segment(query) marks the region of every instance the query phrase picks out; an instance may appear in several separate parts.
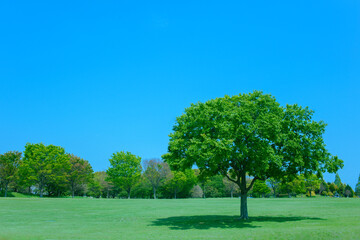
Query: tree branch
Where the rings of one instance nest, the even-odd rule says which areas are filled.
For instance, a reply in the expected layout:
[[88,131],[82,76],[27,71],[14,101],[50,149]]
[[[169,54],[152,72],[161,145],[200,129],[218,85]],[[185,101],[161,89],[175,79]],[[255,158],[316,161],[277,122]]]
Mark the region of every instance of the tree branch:
[[236,180],[231,179],[227,174],[225,175],[228,180],[239,185],[239,178]]
[[246,188],[246,191],[249,191],[252,187],[254,183],[257,179],[260,179],[258,177],[254,177],[248,188]]

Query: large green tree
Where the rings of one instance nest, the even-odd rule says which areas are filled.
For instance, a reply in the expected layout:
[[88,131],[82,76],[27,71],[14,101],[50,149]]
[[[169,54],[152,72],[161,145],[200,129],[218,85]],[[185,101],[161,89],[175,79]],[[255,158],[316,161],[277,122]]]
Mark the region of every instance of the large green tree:
[[121,188],[127,192],[129,200],[131,195],[131,190],[134,185],[140,178],[142,169],[141,164],[141,158],[128,152],[115,152],[109,160],[111,165],[106,172],[108,176],[107,180],[111,182],[116,186]]
[[[288,175],[294,175],[300,173],[308,174],[317,173],[319,177],[323,171],[336,172],[342,165],[342,161],[328,153],[322,136],[325,130],[326,123],[312,120],[313,112],[309,108],[296,105],[289,105],[282,107],[273,96],[257,91],[252,93],[218,98],[202,103],[192,104],[177,120],[170,137],[168,153],[162,156],[174,170],[190,168],[195,164],[199,169],[201,175],[211,175],[221,174],[238,185],[241,191],[241,219],[248,219],[247,200],[247,194],[257,179],[264,180],[270,177],[279,178]],[[246,186],[246,174],[253,177],[251,184]]]
[[7,197],[7,193],[9,184],[15,180],[17,175],[17,172],[20,164],[22,153],[20,152],[14,151],[10,151],[0,155],[0,184],[4,187],[5,191],[5,195],[3,196]]
[[81,186],[90,182],[93,178],[93,170],[89,162],[83,159],[72,154],[69,154],[69,159],[71,166],[71,167],[68,174],[68,180],[71,190],[72,195],[73,199],[75,195],[75,190]]
[[20,180],[24,185],[29,186],[36,185],[39,191],[40,197],[42,197],[45,189],[50,193],[58,191],[60,186],[66,186],[68,173],[70,168],[69,156],[65,152],[64,148],[58,146],[50,145],[46,146],[42,143],[34,144],[29,143],[25,145],[24,157],[19,169],[21,179]]

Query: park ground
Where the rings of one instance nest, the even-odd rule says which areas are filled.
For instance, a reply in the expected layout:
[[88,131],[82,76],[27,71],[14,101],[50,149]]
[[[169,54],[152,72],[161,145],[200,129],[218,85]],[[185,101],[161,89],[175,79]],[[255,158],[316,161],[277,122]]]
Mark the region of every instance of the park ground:
[[246,221],[239,220],[239,199],[161,199],[157,200],[117,199],[101,199],[79,198],[72,199],[26,198],[0,198],[0,240],[17,239],[140,239],[301,239],[360,239],[360,199],[332,198],[318,197],[316,198],[265,199],[249,199],[248,203],[250,220]]

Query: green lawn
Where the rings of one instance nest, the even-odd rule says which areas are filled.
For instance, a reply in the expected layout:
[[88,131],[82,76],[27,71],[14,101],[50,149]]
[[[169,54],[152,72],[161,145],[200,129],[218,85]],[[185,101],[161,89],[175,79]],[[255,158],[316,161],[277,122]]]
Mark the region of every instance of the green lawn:
[[239,212],[239,199],[193,199],[159,200],[76,199],[0,198],[0,239],[95,239],[99,240],[106,239],[360,239],[360,199],[313,198],[269,199],[248,199],[250,220],[245,222],[238,220]]

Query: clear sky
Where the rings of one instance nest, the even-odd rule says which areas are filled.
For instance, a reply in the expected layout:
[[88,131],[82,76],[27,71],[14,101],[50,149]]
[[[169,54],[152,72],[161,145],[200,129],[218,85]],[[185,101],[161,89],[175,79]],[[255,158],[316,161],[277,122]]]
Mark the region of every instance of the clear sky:
[[[158,158],[167,151],[168,137],[176,118],[192,103],[219,97],[259,90],[273,94],[282,105],[297,103],[315,110],[315,120],[324,120],[328,125],[325,138],[329,151],[344,160],[346,166],[339,172],[342,180],[354,187],[360,172],[359,140],[360,106],[360,4],[359,0],[293,1],[74,1],[23,1],[1,0],[0,5],[0,153],[12,150],[23,151],[27,142],[61,145],[69,152],[88,160],[96,171],[108,168],[108,160],[113,152],[125,150],[145,158]],[[326,175],[326,181],[334,181],[334,175]]]

